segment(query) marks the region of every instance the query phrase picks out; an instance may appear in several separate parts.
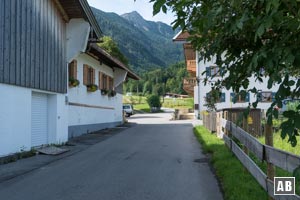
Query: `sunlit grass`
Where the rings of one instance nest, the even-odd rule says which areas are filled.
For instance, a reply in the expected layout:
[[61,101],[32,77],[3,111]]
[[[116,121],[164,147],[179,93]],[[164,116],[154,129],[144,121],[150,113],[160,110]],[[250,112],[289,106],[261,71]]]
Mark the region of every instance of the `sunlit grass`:
[[252,199],[263,200],[268,199],[268,195],[260,185],[256,181],[249,172],[248,173],[240,162],[229,149],[225,146],[224,141],[218,138],[213,134],[210,133],[207,129],[201,126],[194,129],[194,132],[198,140],[202,145],[204,152],[211,153],[212,157],[212,164],[215,170],[216,170],[216,174],[221,182],[222,187],[224,191],[224,196],[225,200],[254,200]]
[[[161,98],[162,106],[162,107],[169,108],[191,108],[192,110],[194,102],[193,99],[194,98],[186,98],[182,99],[178,98]],[[150,112],[150,109],[147,103],[147,97],[143,96],[123,96],[123,103],[127,104],[131,104],[134,105],[134,109],[136,110],[140,110],[144,112]]]
[[136,110],[149,113],[150,111],[149,105],[147,104],[138,104],[134,105],[134,110]]
[[176,98],[165,98],[162,106],[168,108],[191,108],[192,110],[194,103],[194,102],[193,98],[182,98],[184,99]]
[[[284,139],[281,138],[280,133],[281,132],[277,132],[273,134],[273,139],[274,147],[297,155],[300,155],[300,136],[296,136],[298,142],[296,146],[294,147],[293,148],[289,142],[288,144],[288,136]],[[265,137],[260,137],[259,140],[261,143],[265,144]]]

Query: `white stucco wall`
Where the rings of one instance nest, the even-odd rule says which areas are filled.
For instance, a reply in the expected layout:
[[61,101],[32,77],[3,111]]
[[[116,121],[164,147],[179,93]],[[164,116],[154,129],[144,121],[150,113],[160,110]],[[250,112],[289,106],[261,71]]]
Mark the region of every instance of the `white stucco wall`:
[[[203,80],[206,76],[204,72],[206,71],[206,67],[208,67],[213,65],[215,66],[214,59],[210,60],[212,61],[206,62],[202,60],[197,63],[197,74],[199,74],[201,80],[200,85],[200,105],[201,103],[200,109],[201,111],[206,110],[207,110],[207,107],[203,105],[206,104],[205,98],[207,93],[211,91],[211,86],[210,84],[204,85]],[[225,93],[225,102],[219,103],[216,104],[217,109],[229,108],[246,107],[249,105],[249,102],[241,103],[235,103],[231,102],[230,97],[231,92],[232,94],[232,90],[228,90],[224,89],[223,88],[222,93]],[[267,88],[267,83],[268,79],[267,78],[263,78],[263,82],[256,81],[254,77],[251,77],[250,80],[249,89],[254,87],[258,90],[265,91],[269,91],[276,92],[278,89],[278,85],[275,85],[270,89]],[[259,102],[257,108],[264,109],[264,110],[268,109],[271,104],[272,103],[266,102]],[[256,101],[256,96],[253,95],[255,94],[250,93],[250,103],[252,103]],[[219,77],[216,77],[211,80],[215,81],[219,79]],[[195,99],[195,103],[197,102]]]
[[76,19],[72,19],[67,23],[66,30],[66,51],[67,61],[70,62],[74,59],[73,58],[80,54],[80,52],[84,52],[87,46],[88,37],[90,32],[90,24],[86,21],[83,19],[80,18]]
[[[100,90],[93,92],[87,92],[87,89],[85,85],[83,85],[83,64],[87,64],[95,69],[95,84],[99,85],[98,84],[99,72],[100,71],[114,78],[116,78],[112,68],[109,67],[104,64],[100,65],[99,61],[98,61],[86,54],[84,52],[75,58],[77,61],[77,79],[80,81],[80,85],[76,87],[68,89],[68,98],[70,103],[84,104],[92,106],[99,106],[105,108],[94,108],[79,106],[75,106],[69,105],[69,117],[68,126],[79,126],[99,124],[106,124],[107,128],[111,124],[118,122],[122,122],[122,95],[117,93],[117,95],[113,97],[108,97],[108,95],[102,95]],[[106,108],[113,108],[111,109],[104,109]]]
[[[0,84],[0,93],[1,95],[0,102],[0,157],[4,156],[24,150],[30,150],[32,146],[31,145],[31,109],[32,91],[45,93],[42,91],[34,90],[27,88],[3,84]],[[65,101],[65,95],[60,94],[49,93],[48,106],[49,115],[48,113],[48,144],[67,142],[67,115]]]

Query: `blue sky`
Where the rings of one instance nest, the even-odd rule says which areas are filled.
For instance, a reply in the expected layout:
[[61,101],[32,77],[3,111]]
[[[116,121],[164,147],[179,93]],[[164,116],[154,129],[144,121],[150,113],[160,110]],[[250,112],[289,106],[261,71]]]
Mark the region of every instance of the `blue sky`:
[[137,1],[131,0],[87,0],[91,7],[92,6],[106,12],[114,12],[118,14],[122,14],[131,12],[132,11],[136,11],[140,13],[146,20],[155,21],[161,21],[165,23],[169,24],[174,20],[174,16],[170,13],[167,14],[161,13],[153,17],[152,12],[152,4],[149,3],[149,0],[135,0]]

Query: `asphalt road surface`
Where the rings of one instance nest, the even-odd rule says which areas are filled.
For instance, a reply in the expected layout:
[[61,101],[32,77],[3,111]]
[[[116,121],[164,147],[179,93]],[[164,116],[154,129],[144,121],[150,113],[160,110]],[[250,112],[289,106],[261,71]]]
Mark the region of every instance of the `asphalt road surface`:
[[0,183],[0,199],[3,200],[207,200],[217,200],[222,199],[222,195],[219,189],[216,179],[211,171],[207,162],[207,158],[201,152],[200,146],[196,140],[192,132],[192,124],[188,121],[169,121],[170,115],[164,113],[162,114],[138,114],[131,117],[129,121],[136,124],[134,126],[108,139],[94,145],[83,151],[66,158],[62,159],[26,174],[4,182]]

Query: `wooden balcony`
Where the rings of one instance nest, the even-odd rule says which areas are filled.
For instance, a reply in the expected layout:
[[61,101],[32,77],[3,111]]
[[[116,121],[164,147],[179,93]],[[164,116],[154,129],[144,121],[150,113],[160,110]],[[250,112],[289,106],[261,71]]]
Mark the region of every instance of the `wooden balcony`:
[[184,78],[183,83],[183,89],[190,95],[188,96],[192,96],[193,98],[194,94],[194,88],[197,84],[197,82],[196,77],[191,77],[193,78]]
[[187,71],[190,73],[196,73],[196,60],[186,60]]

